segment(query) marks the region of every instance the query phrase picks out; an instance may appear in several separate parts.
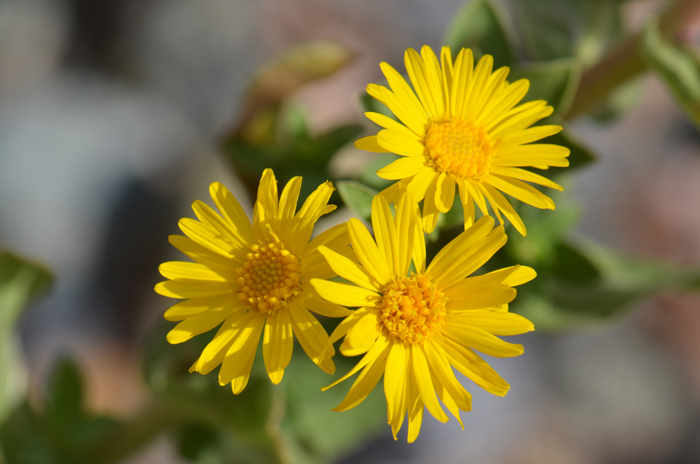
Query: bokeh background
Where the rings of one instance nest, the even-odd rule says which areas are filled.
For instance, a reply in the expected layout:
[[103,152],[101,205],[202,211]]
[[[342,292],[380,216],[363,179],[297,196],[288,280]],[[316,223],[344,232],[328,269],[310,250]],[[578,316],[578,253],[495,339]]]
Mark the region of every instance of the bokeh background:
[[[0,2],[0,246],[48,266],[56,278],[51,290],[23,316],[19,324],[31,395],[41,398],[56,360],[68,355],[78,363],[85,381],[85,399],[88,409],[119,418],[136,414],[149,396],[141,372],[141,349],[148,336],[168,325],[161,316],[171,302],[153,293],[159,263],[179,257],[166,242],[194,199],[206,199],[210,181],[224,182],[250,209],[249,193],[225,159],[221,143],[241,116],[246,90],[257,69],[298,43],[322,39],[340,43],[352,52],[352,61],[331,76],[303,86],[290,100],[304,109],[312,133],[322,133],[342,123],[364,124],[357,98],[368,82],[382,81],[378,63],[385,60],[401,70],[404,49],[425,44],[438,48],[461,0],[4,0]],[[394,442],[387,426],[337,456],[336,463],[581,463],[690,464],[700,461],[700,296],[661,293],[604,323],[555,332],[537,332],[518,338],[527,351],[518,359],[493,360],[492,365],[513,387],[504,399],[472,387],[474,410],[466,414],[464,432],[454,420],[443,426],[427,415],[417,443]],[[580,116],[569,125],[598,155],[599,160],[582,170],[565,186],[581,215],[573,235],[622,251],[690,266],[700,265],[700,133],[694,123],[679,109],[657,77],[646,73],[626,91],[638,97],[614,123]],[[184,463],[171,434],[162,434],[123,462],[136,463]],[[625,29],[634,31],[667,2],[629,1],[620,6]],[[355,175],[374,156],[347,146],[336,155],[331,166],[339,177]],[[696,41],[700,18],[683,32],[690,44]],[[332,221],[346,220],[352,213],[345,208]],[[517,27],[518,15],[511,9],[511,18]]]

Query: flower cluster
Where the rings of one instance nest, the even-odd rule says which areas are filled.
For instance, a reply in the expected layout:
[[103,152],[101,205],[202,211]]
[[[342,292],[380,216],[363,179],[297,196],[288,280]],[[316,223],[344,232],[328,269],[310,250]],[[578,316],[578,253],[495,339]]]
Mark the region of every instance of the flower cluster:
[[[241,393],[247,384],[261,337],[264,364],[272,383],[279,384],[291,359],[294,336],[311,360],[328,374],[334,374],[334,343],[342,339],[339,349],[344,356],[363,356],[354,368],[327,388],[358,374],[344,401],[333,410],[344,411],[361,404],[383,376],[389,420],[395,438],[407,416],[409,443],[419,435],[424,408],[442,423],[448,420],[444,407],[461,422],[459,411],[471,410],[471,396],[455,376],[454,369],[494,395],[505,395],[510,387],[475,351],[499,358],[521,355],[524,347],[498,338],[535,330],[530,321],[507,310],[516,293],[515,287],[535,278],[535,270],[521,265],[473,276],[506,242],[503,216],[524,236],[527,229],[503,193],[536,207],[554,209],[553,201],[527,182],[561,190],[559,185],[522,167],[543,168],[567,165],[568,149],[554,145],[532,143],[562,130],[558,125],[530,126],[553,111],[543,100],[518,105],[528,90],[528,81],[507,82],[508,68],[492,71],[493,59],[485,55],[475,66],[472,52],[464,48],[453,61],[448,47],[442,49],[440,62],[430,48],[424,46],[420,54],[410,48],[404,57],[411,86],[387,63],[380,64],[391,89],[371,84],[367,92],[388,107],[399,120],[374,112],[365,116],[384,128],[376,135],[357,140],[356,147],[374,152],[393,152],[401,157],[378,172],[379,177],[398,181],[372,200],[371,224],[374,235],[356,218],[311,237],[318,218],[336,209],[327,203],[334,189],[329,181],[321,185],[297,208],[302,178],[292,178],[279,196],[275,176],[269,168],[262,175],[251,222],[234,196],[218,182],[211,185],[210,193],[219,213],[198,200],[192,205],[198,220],[182,219],[179,224],[185,236],[171,235],[170,242],[194,262],[167,262],[159,270],[167,280],[155,286],[159,294],[183,300],[164,313],[167,320],[180,322],[168,333],[168,342],[179,343],[218,327],[218,331],[189,371],[207,374],[219,365],[219,383],[230,384],[234,394]],[[439,214],[451,210],[457,191],[464,209],[465,230],[427,262],[425,234],[435,229]],[[329,336],[314,314],[343,319]],[[501,224],[495,228],[493,213]],[[477,220],[475,204],[482,214]]]

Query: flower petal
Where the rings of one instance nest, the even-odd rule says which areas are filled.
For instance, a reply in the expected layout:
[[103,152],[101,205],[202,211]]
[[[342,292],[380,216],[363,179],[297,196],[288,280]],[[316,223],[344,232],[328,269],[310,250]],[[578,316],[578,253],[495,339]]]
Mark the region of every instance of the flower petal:
[[288,310],[282,309],[275,314],[267,317],[263,338],[263,357],[267,372],[273,384],[279,384],[282,379],[285,369],[290,362],[293,349],[293,335],[290,317]]
[[393,151],[386,149],[379,144],[377,136],[369,136],[356,140],[353,145],[358,149],[375,153],[387,153]]
[[335,351],[327,333],[315,317],[305,308],[297,302],[293,301],[289,305],[289,310],[291,318],[293,330],[301,346],[314,363],[327,373],[333,374],[335,370],[335,366],[331,358],[334,355]]
[[448,418],[442,409],[438,401],[434,387],[432,383],[429,366],[422,347],[415,345],[411,345],[411,356],[412,360],[413,376],[421,399],[430,413],[440,422],[447,422]]

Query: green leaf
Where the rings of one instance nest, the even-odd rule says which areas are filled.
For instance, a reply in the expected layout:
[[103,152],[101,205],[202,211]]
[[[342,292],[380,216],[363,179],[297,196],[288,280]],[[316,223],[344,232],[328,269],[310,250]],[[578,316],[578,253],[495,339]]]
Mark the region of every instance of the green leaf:
[[81,421],[83,417],[82,403],[83,397],[82,380],[77,366],[70,359],[61,359],[56,365],[51,379],[48,402],[47,412],[47,416],[50,426],[55,434],[62,435],[72,430],[77,423]]
[[622,85],[618,88],[596,108],[591,112],[590,116],[597,121],[603,123],[608,123],[613,122],[629,113],[641,102],[645,89],[646,80],[642,78],[636,78]]
[[338,413],[330,410],[341,403],[353,382],[352,378],[324,392],[320,392],[321,388],[331,383],[353,367],[359,358],[336,357],[337,373],[332,377],[324,373],[301,353],[298,356],[296,350],[289,367],[285,372],[285,380],[282,384],[287,400],[288,413],[283,423],[283,431],[297,443],[295,452],[298,462],[309,462],[309,456],[314,457],[321,462],[335,461],[343,454],[357,447],[361,443],[370,439],[386,427],[386,403],[380,382],[371,394],[359,405],[351,410]]
[[530,83],[529,90],[522,103],[537,100],[544,100],[553,107],[555,116],[566,114],[572,102],[578,88],[581,72],[580,67],[575,60],[563,59],[544,63],[534,63],[515,67],[508,78],[512,81],[523,78],[528,79]]
[[52,280],[51,274],[41,266],[29,262],[9,252],[0,250],[0,422],[14,405],[25,394],[25,373],[19,346],[16,340],[15,325],[22,312],[31,299],[37,296],[48,288]]
[[599,325],[621,317],[644,301],[661,292],[700,292],[700,267],[686,268],[658,260],[625,255],[590,243],[561,242],[557,247],[557,253],[549,264],[537,267],[538,276],[533,283],[523,288],[515,302],[513,310],[531,319],[538,329],[554,331]]
[[574,58],[587,65],[596,61],[606,49],[620,37],[623,31],[618,2],[607,0],[570,0],[564,1],[538,0],[514,0],[515,12],[524,40],[528,54],[537,60],[550,61],[562,58]]
[[383,190],[395,182],[394,180],[388,180],[381,178],[377,175],[377,171],[381,169],[399,158],[399,156],[392,153],[381,153],[374,156],[372,160],[367,166],[358,180],[363,184],[377,190]]
[[501,5],[493,1],[487,0],[476,0],[465,3],[456,14],[448,28],[445,36],[444,43],[449,46],[455,56],[463,48],[472,48],[477,55],[488,54],[493,56],[496,67],[511,66],[515,63],[515,54],[505,24],[505,12]]
[[368,221],[371,217],[371,209],[372,199],[377,195],[377,191],[367,186],[355,181],[339,181],[336,186],[343,202],[359,217]]
[[689,48],[676,45],[661,36],[657,22],[649,22],[644,30],[642,38],[642,49],[644,57],[649,65],[661,79],[678,104],[693,121],[700,126],[700,60],[694,51]]

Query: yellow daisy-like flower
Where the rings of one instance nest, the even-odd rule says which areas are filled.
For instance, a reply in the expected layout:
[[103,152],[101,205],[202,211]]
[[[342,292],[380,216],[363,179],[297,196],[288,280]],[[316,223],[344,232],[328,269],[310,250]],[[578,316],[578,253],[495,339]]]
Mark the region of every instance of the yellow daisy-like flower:
[[452,207],[457,185],[464,209],[465,229],[475,221],[475,202],[484,216],[488,215],[487,200],[502,225],[501,212],[524,236],[527,231],[522,221],[502,192],[538,208],[555,209],[554,201],[525,182],[530,182],[563,191],[561,186],[522,167],[548,168],[568,166],[569,149],[558,145],[530,143],[560,132],[562,127],[554,125],[530,127],[534,123],[552,114],[553,110],[545,101],[535,101],[516,106],[528,92],[529,82],[525,78],[510,84],[506,79],[510,68],[504,67],[492,72],[493,58],[486,54],[475,67],[472,50],[462,49],[453,63],[449,47],[442,47],[440,63],[429,46],[423,46],[420,56],[413,48],[405,52],[405,65],[415,93],[399,73],[385,62],[380,65],[391,89],[371,83],[366,91],[389,108],[403,124],[379,113],[364,113],[370,120],[385,128],[376,135],[357,140],[355,147],[374,152],[391,152],[403,157],[376,172],[380,177],[390,180],[401,180],[383,192],[390,203],[394,202],[404,185],[417,201],[424,200],[423,223],[427,233],[434,229],[440,212],[448,212]]
[[[354,218],[347,223],[350,240],[360,265],[325,247],[318,248],[335,272],[355,285],[317,279],[310,281],[321,296],[331,302],[350,307],[360,307],[352,315],[343,320],[331,336],[332,342],[346,336],[339,350],[346,356],[365,355],[355,367],[329,388],[362,370],[344,400],[334,411],[344,411],[356,406],[365,399],[383,375],[389,422],[395,437],[408,413],[408,442],[415,441],[420,429],[424,405],[437,420],[444,422],[449,420],[437,399],[461,422],[458,412],[471,410],[471,396],[454,376],[453,367],[486,390],[500,396],[504,396],[510,387],[473,349],[499,358],[523,354],[523,346],[502,341],[495,335],[515,335],[534,330],[533,324],[521,316],[508,312],[508,304],[517,294],[512,287],[529,281],[537,274],[526,266],[514,266],[475,277],[465,278],[481,267],[507,240],[502,225],[493,230],[494,220],[490,217],[482,218],[443,248],[426,269],[425,242],[417,205],[404,193],[397,202],[395,219],[386,200],[378,194],[373,201],[372,220],[376,243],[362,224]],[[411,260],[417,272],[409,274]]]
[[335,206],[326,204],[334,189],[329,181],[324,183],[308,197],[300,210],[296,212],[301,183],[301,177],[293,178],[285,187],[279,199],[274,174],[269,168],[263,174],[259,187],[252,225],[235,197],[218,182],[211,184],[210,193],[221,215],[201,201],[194,201],[193,208],[199,221],[187,218],[180,220],[179,225],[186,236],[174,235],[169,237],[170,243],[195,262],[166,262],[159,267],[161,274],[169,280],[156,285],[155,290],[166,297],[186,299],[167,310],[164,317],[170,321],[181,321],[166,337],[171,344],[181,343],[221,325],[217,333],[190,370],[206,375],[220,364],[219,381],[221,385],[231,383],[234,395],[240,393],[247,384],[261,334],[263,339],[263,358],[270,379],[275,385],[281,381],[292,354],[294,333],[305,352],[321,369],[332,374],[335,369],[333,361],[334,350],[326,332],[310,311],[329,317],[343,317],[352,313],[346,309],[320,298],[309,284],[311,278],[330,278],[337,276],[317,249],[322,245],[344,256],[352,256],[345,224],[331,228],[310,241],[314,225],[319,217],[334,210]]

